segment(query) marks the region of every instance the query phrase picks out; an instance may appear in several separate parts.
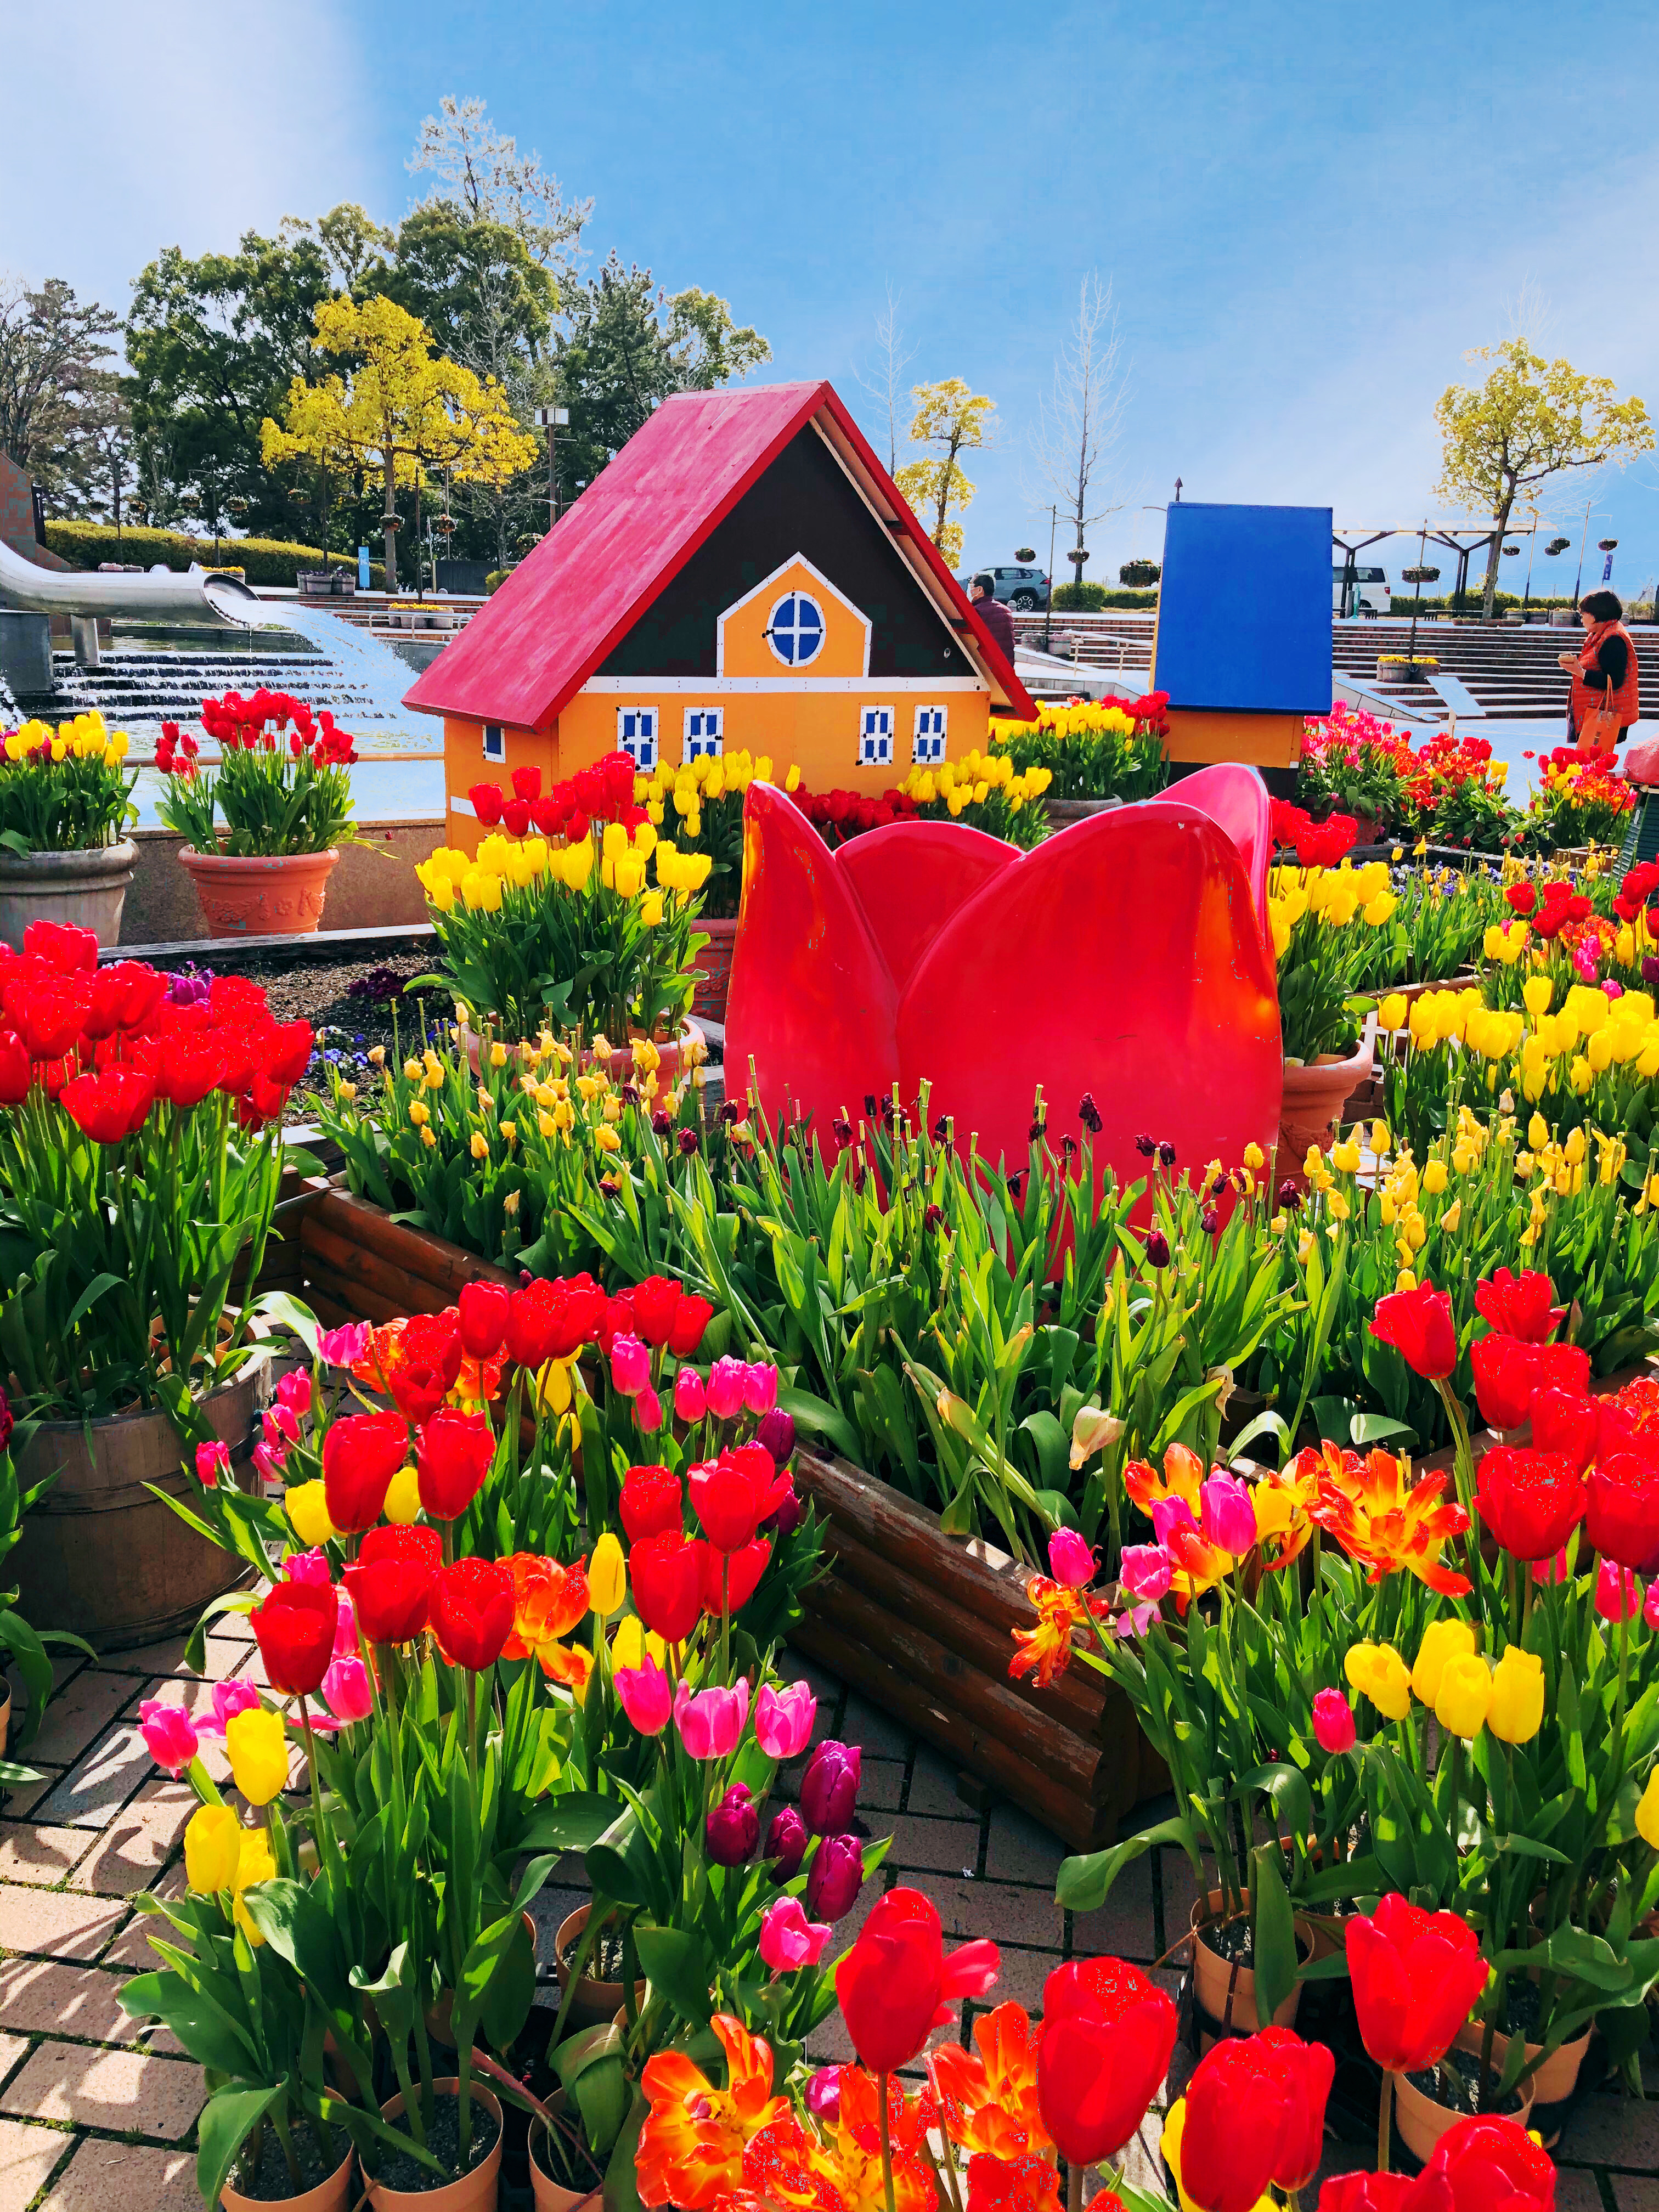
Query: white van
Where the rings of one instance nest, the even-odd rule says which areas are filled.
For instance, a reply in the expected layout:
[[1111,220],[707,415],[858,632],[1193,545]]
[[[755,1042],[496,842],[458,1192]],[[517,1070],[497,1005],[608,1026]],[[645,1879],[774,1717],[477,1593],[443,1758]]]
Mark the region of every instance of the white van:
[[1385,616],[1390,612],[1390,589],[1382,568],[1356,563],[1352,568],[1340,562],[1333,566],[1333,613],[1338,616]]

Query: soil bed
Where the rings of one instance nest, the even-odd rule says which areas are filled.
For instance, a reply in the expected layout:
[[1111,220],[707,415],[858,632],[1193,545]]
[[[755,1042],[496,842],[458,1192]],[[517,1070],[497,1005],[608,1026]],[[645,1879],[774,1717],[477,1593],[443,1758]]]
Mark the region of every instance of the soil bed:
[[[404,2192],[424,2191],[444,2185],[445,2179],[405,2153],[387,2154],[373,2179],[384,2188]],[[428,2135],[427,2147],[447,2168],[447,2176],[454,2176],[459,2148],[459,2106],[454,2094],[447,2094],[435,2097],[433,2122]],[[475,2087],[471,2100],[471,2155],[468,2170],[475,2169],[489,2156],[500,2132],[500,2124],[481,2102]],[[386,2123],[395,2130],[408,2135],[410,2126],[406,2114],[399,2114]]]
[[302,2124],[290,2128],[290,2138],[301,2173],[301,2191],[294,2191],[285,2158],[274,2128],[264,2125],[258,2172],[251,2182],[239,2172],[232,2172],[232,2185],[241,2195],[260,2202],[286,2202],[318,2186],[335,2171],[349,2150],[350,2139],[343,2128],[335,2131],[336,2154],[326,2171],[309,2127]]
[[[1480,2053],[1453,2048],[1437,2067],[1407,2073],[1406,2079],[1425,2097],[1462,2116],[1474,2115],[1479,2108],[1476,2102],[1480,2069]],[[1501,2108],[1504,2113],[1512,2117],[1521,2112],[1522,2100],[1519,2091],[1512,2092]],[[1494,2063],[1488,2076],[1490,2087],[1495,2089],[1502,2069]]]
[[[621,1984],[623,1972],[623,1942],[621,1935],[611,1929],[604,1929],[591,1946],[581,1971],[586,1978],[606,1983]],[[580,1930],[560,1955],[560,1962],[568,1974],[572,1972],[586,1929]]]

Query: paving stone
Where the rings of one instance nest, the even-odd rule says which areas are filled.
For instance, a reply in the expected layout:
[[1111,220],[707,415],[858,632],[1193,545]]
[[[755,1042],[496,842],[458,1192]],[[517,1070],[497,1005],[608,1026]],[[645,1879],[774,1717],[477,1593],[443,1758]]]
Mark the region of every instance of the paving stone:
[[1575,2162],[1649,2169],[1659,2168],[1659,2107],[1610,2093],[1596,2093],[1584,2099],[1573,2115],[1568,2147]]
[[106,1826],[153,1770],[151,1756],[138,1727],[129,1723],[107,1733],[85,1754],[40,1807],[35,1817],[41,1820],[100,1829]]
[[842,1740],[862,1744],[866,1755],[908,1760],[915,1739],[902,1724],[890,1718],[854,1692],[848,1692],[841,1724]]
[[113,1817],[96,1846],[74,1873],[71,1887],[126,1897],[149,1887],[182,1838],[184,1828],[199,1803],[192,1789],[183,1782],[163,1780],[146,1784],[131,1804]]
[[[1053,1896],[1054,1881],[1066,1850],[1047,1830],[1014,1807],[998,1805],[992,1808],[985,1873],[988,1878],[1042,1885]],[[916,1805],[913,1790],[911,1805]]]
[[24,2033],[56,2033],[89,2041],[111,2042],[129,2039],[135,2032],[133,2020],[117,2002],[121,1978],[103,1969],[55,1961],[18,1959],[0,1963],[0,2027]]
[[88,2049],[55,2041],[42,2044],[0,2095],[0,2106],[40,2118],[118,2132],[135,2131],[178,2142],[189,2133],[206,2096],[201,2069],[195,2065],[128,2050]]
[[[56,1766],[40,1769],[40,1778],[34,1782],[15,1784],[0,1795],[0,1815],[7,1819],[21,1819],[34,1817],[41,1799],[56,1786],[62,1778],[63,1770]],[[31,1751],[22,1755],[19,1763],[38,1766]]]
[[27,2036],[15,2034],[0,2034],[0,2081],[3,2081],[27,2056],[31,2046]]
[[196,2184],[194,2153],[85,2139],[40,2209],[40,2212],[111,2212],[113,2207],[142,2205],[146,2212],[200,2212],[201,2197]]
[[894,1838],[886,1864],[899,1869],[929,1869],[973,1879],[977,1870],[980,1829],[977,1821],[934,1820],[900,1814],[880,1823]]
[[0,2119],[0,2212],[24,2212],[71,2146],[75,2138],[56,2130]]
[[999,1945],[1000,1962],[998,1978],[984,2001],[986,2006],[1004,2002],[1018,2002],[1034,2017],[1042,2013],[1043,1986],[1048,1975],[1062,1963],[1057,1954],[1003,1943]]
[[89,1960],[100,1951],[125,1915],[123,1905],[87,1896],[26,1888],[9,1883],[0,1883],[0,1949],[14,1953]]
[[83,1829],[41,1826],[25,1821],[0,1823],[0,1881],[52,1885],[61,1880],[95,1844],[94,1836]]
[[131,1693],[131,1678],[87,1667],[54,1696],[45,1714],[41,1730],[30,1747],[31,1755],[40,1760],[68,1765],[76,1760],[115,1716]]
[[[1604,2212],[1603,2199],[1595,2177],[1588,2171],[1558,2168],[1554,2212]],[[1653,2205],[1659,2205],[1659,2194],[1650,2200]]]
[[[1610,2177],[1613,2197],[1620,2212],[1659,2212],[1659,2178],[1619,2173]],[[1586,2198],[1588,2212],[1593,2201]],[[1558,2189],[1558,2203],[1564,2202]]]
[[906,1808],[911,1813],[957,1819],[967,1818],[972,1810],[957,1794],[956,1784],[958,1769],[927,1745],[919,1746],[915,1752]]
[[[859,1812],[864,1817],[880,1813],[896,1813],[900,1806],[905,1776],[904,1765],[896,1760],[866,1758],[861,1762]],[[885,1822],[872,1821],[878,1832],[884,1829]]]
[[1064,1919],[1060,1910],[1042,1892],[1012,1885],[958,1880],[943,1882],[933,1881],[924,1885],[940,1912],[947,1943],[981,1938],[1045,1949],[1052,1954],[1050,1965],[1059,1963],[1064,1937]]

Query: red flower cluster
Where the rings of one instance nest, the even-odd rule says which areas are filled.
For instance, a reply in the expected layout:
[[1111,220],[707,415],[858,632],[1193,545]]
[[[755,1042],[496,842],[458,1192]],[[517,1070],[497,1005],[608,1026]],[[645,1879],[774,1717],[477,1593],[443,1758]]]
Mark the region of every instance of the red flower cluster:
[[580,844],[593,819],[617,821],[631,831],[647,820],[645,810],[635,804],[635,769],[630,756],[620,751],[558,783],[544,797],[540,767],[527,766],[514,770],[510,798],[496,782],[471,786],[467,795],[479,823],[487,829],[503,825],[510,836],[525,837],[533,827],[540,836]]
[[817,794],[800,788],[793,795],[794,802],[833,850],[853,836],[895,822],[915,818],[921,811],[920,802],[893,788],[876,799],[840,788]]
[[1642,863],[1626,872],[1620,893],[1613,901],[1613,910],[1621,921],[1633,925],[1645,903],[1651,899],[1659,903],[1659,859]]
[[1298,865],[1304,867],[1335,866],[1357,843],[1358,833],[1358,821],[1353,817],[1334,811],[1322,822],[1315,823],[1304,809],[1276,799],[1271,804],[1271,831],[1276,847],[1294,848]]
[[221,698],[203,701],[198,718],[203,728],[226,750],[276,751],[286,735],[288,750],[296,758],[308,754],[316,768],[349,764],[356,758],[352,736],[337,727],[331,710],[325,708],[314,715],[310,705],[287,694],[261,688],[247,699],[231,690]]
[[645,1625],[672,1644],[684,1641],[704,1614],[718,1620],[725,1609],[735,1616],[752,1596],[770,1558],[771,1540],[761,1531],[798,1506],[790,1476],[762,1443],[750,1442],[690,1469],[690,1499],[703,1533],[690,1538],[684,1532],[685,1497],[678,1478],[660,1464],[631,1467],[622,1484],[618,1511],[631,1548],[628,1562],[635,1608]]
[[185,1111],[218,1091],[234,1100],[242,1125],[255,1127],[278,1115],[311,1058],[314,1036],[308,1023],[278,1024],[270,1013],[264,988],[240,976],[216,976],[205,995],[175,1000],[167,977],[143,963],[123,961],[98,969],[96,937],[91,933],[38,921],[28,927],[21,956],[0,945],[0,1106],[17,1106],[37,1084],[97,1143],[118,1143],[141,1127],[157,1101]]
[[1559,935],[1565,925],[1589,920],[1593,909],[1589,896],[1575,892],[1570,883],[1557,878],[1545,886],[1541,902],[1531,917],[1533,928],[1540,937],[1551,941]]

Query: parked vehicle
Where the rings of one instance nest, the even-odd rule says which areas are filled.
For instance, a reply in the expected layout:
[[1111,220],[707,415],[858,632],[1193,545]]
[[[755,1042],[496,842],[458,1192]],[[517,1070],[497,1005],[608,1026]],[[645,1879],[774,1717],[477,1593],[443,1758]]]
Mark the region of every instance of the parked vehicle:
[[1377,616],[1390,613],[1390,588],[1382,567],[1356,564],[1333,563],[1333,611],[1339,616]]
[[994,597],[1019,611],[1039,611],[1048,605],[1051,580],[1038,568],[1025,566],[1004,566],[989,568],[973,568],[959,573],[957,580],[965,592],[969,592],[974,576],[988,573],[994,580]]

